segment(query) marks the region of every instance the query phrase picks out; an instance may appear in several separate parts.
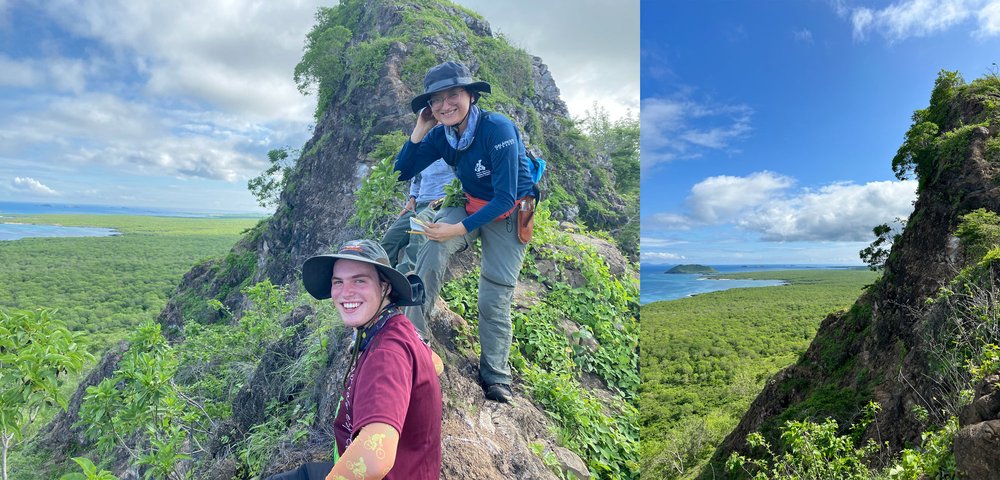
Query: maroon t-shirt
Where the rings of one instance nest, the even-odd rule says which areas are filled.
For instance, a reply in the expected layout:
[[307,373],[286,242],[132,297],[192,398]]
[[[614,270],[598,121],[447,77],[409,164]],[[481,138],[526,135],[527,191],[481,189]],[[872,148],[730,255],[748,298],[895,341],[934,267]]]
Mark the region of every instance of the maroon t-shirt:
[[390,425],[401,433],[394,465],[385,479],[438,480],[440,476],[442,403],[440,384],[432,362],[430,349],[419,338],[413,325],[404,315],[400,314],[389,319],[360,356],[358,363],[349,378],[334,426],[338,449],[341,455],[365,425],[378,422]]

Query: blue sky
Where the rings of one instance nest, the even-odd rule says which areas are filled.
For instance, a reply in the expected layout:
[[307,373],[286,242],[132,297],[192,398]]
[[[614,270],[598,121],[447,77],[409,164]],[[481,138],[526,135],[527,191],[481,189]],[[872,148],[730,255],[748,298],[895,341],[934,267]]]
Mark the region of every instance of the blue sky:
[[[266,168],[266,151],[285,146],[300,147],[311,134],[315,96],[300,95],[292,81],[292,71],[301,57],[305,35],[312,27],[317,6],[336,3],[316,0],[268,1],[186,0],[166,2],[136,2],[125,0],[0,0],[0,201],[118,205],[197,211],[263,212],[246,189],[246,181]],[[571,10],[560,2],[462,0],[458,2],[482,13],[496,31],[547,63],[573,116],[583,117],[596,99],[616,117],[639,109],[639,1],[590,0],[574,2]],[[523,11],[532,9],[531,22],[525,22]],[[599,29],[606,37],[591,35]]]
[[705,1],[643,2],[641,9],[642,229],[642,262],[723,264],[768,263],[861,264],[856,252],[872,241],[871,227],[911,213],[915,183],[894,178],[889,166],[916,109],[926,107],[938,70],[959,70],[968,82],[982,75],[1000,59],[1000,2],[979,0],[827,1]]

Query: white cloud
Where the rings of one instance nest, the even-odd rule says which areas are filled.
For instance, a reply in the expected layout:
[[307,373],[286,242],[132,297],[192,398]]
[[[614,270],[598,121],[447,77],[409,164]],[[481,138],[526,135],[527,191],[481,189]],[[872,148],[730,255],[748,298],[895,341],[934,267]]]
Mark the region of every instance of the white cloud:
[[682,230],[689,230],[696,222],[690,216],[673,213],[657,213],[655,214],[643,217],[641,221],[643,229]]
[[640,252],[640,261],[643,263],[661,263],[667,261],[682,260],[686,257],[677,254],[666,252]]
[[323,2],[316,0],[292,2],[245,2],[188,0],[181,2],[153,2],[56,0],[44,4],[48,15],[74,34],[96,40],[114,51],[113,56],[125,59],[126,64],[148,78],[146,85],[150,93],[161,96],[179,97],[207,103],[231,112],[263,118],[308,121],[314,100],[300,95],[291,79],[293,68],[301,57],[305,34],[315,22],[314,13]]
[[17,176],[12,180],[11,185],[15,191],[24,193],[44,195],[45,196],[57,196],[58,192],[30,177],[21,177]]
[[1000,2],[991,2],[977,13],[977,19],[979,23],[979,28],[974,34],[984,37],[994,36],[1000,34]]
[[247,178],[259,172],[267,162],[263,152],[275,143],[288,140],[286,131],[294,128],[284,124],[263,125],[249,122],[238,116],[215,111],[164,110],[137,103],[130,103],[110,94],[84,94],[73,97],[34,97],[30,103],[39,110],[21,112],[0,120],[0,153],[24,156],[44,150],[47,155],[75,165],[101,165],[113,167],[119,172],[149,176],[164,175],[206,178],[233,182]]
[[764,241],[863,241],[871,239],[871,229],[876,225],[891,221],[897,217],[907,218],[912,211],[916,185],[916,181],[881,181],[862,185],[842,183],[825,186],[816,191],[805,191],[796,195],[770,201],[741,216],[736,223],[743,228],[761,233]]
[[792,178],[766,171],[754,173],[746,177],[726,176],[710,177],[693,186],[690,195],[686,201],[691,213],[691,217],[703,223],[731,222],[738,214],[757,208],[773,200],[776,195],[794,184]]
[[[520,2],[485,0],[459,0],[456,2],[474,10],[486,18],[495,34],[500,33],[512,40],[513,44],[541,58],[549,67],[570,113],[575,117],[583,117],[586,110],[591,109],[595,100],[608,111],[612,118],[620,118],[630,110],[634,116],[639,111],[640,63],[640,40],[639,31],[640,9],[639,0],[576,0],[569,9],[566,2]],[[525,21],[524,12],[529,8],[534,21]]]
[[265,160],[238,151],[232,140],[198,137],[187,138],[179,137],[161,137],[144,144],[124,142],[119,143],[113,142],[97,148],[84,148],[66,156],[68,160],[84,164],[98,164],[139,175],[150,176],[172,175],[182,177],[194,177],[232,182],[247,178],[251,174],[260,170],[260,164]]
[[699,103],[688,98],[685,93],[673,98],[659,98],[651,97],[643,100],[640,118],[641,124],[641,166],[643,171],[647,171],[661,164],[680,158],[695,158],[701,156],[708,150],[732,151],[731,145],[733,141],[746,136],[752,130],[750,122],[753,111],[747,105],[717,105],[709,103]]
[[1000,33],[1000,7],[996,0],[901,0],[880,9],[861,7],[850,9],[840,4],[834,5],[839,14],[849,17],[853,27],[854,39],[863,40],[871,30],[877,32],[891,42],[899,41],[912,37],[921,37],[943,31],[973,19],[979,26],[973,33],[980,36],[992,36]]
[[659,248],[677,245],[681,244],[688,243],[687,241],[675,240],[671,240],[646,236],[648,237],[641,237],[640,244],[642,248]]
[[683,212],[658,213],[643,218],[643,225],[653,230],[677,230],[724,224],[734,225],[744,230],[757,233],[762,241],[870,241],[872,228],[876,225],[892,221],[897,218],[907,218],[912,211],[916,185],[915,181],[891,181],[871,182],[861,185],[849,183],[835,183],[816,189],[790,190],[795,182],[792,178],[766,171],[754,173],[745,177],[725,176],[710,177],[692,187]]
[[27,87],[32,86],[38,81],[39,75],[32,66],[27,62],[13,60],[3,55],[0,55],[0,69],[3,73],[0,77],[0,87]]
[[25,87],[37,89],[45,88],[52,91],[61,92],[82,93],[85,89],[88,75],[93,73],[87,63],[81,60],[57,56],[51,56],[43,58],[21,59],[16,59],[0,54],[0,79],[0,87]]

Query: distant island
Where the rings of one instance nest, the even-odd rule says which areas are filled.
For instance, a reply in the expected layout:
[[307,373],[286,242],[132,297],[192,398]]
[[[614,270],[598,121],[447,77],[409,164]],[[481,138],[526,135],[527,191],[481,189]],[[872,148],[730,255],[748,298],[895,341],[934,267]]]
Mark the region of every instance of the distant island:
[[685,265],[678,265],[664,272],[668,274],[705,274],[718,273],[715,269],[709,266],[694,264],[687,264]]

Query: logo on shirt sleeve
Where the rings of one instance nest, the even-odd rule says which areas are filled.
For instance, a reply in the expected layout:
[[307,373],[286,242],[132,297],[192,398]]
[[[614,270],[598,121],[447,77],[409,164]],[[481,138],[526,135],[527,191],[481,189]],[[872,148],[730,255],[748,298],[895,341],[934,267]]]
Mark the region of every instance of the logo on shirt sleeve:
[[515,143],[515,139],[511,138],[493,146],[494,149],[498,151],[504,148],[512,145]]

